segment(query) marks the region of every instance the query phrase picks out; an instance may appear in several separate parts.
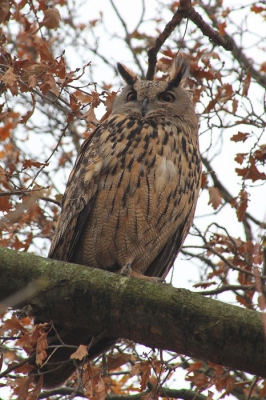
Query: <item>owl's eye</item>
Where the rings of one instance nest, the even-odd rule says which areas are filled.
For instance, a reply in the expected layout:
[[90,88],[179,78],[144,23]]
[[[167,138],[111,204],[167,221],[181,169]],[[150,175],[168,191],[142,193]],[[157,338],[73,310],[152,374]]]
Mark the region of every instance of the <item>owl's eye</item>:
[[162,101],[171,103],[175,100],[175,96],[170,92],[166,91],[161,93],[160,93],[158,97],[159,100]]
[[127,95],[127,100],[128,102],[132,101],[136,101],[137,99],[137,92],[135,91],[130,91]]

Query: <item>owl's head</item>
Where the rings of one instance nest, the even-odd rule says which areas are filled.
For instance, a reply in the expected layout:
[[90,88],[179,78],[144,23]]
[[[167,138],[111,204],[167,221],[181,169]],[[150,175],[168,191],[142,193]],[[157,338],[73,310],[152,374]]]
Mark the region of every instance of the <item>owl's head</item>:
[[197,128],[197,118],[194,110],[194,106],[191,97],[191,93],[183,87],[185,81],[189,74],[189,67],[188,60],[182,55],[178,55],[174,60],[169,78],[164,81],[144,81],[122,64],[118,63],[118,70],[121,76],[127,84],[123,89],[121,93],[117,98],[114,104],[112,114],[121,113],[132,115],[134,114],[139,117],[146,118],[156,117],[161,115],[165,117],[177,118],[193,125]]

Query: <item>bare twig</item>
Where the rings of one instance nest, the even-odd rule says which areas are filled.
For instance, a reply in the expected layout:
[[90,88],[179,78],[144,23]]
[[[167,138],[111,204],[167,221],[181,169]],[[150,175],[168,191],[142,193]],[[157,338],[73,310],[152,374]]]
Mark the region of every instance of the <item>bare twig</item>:
[[146,76],[146,80],[153,80],[154,75],[157,61],[157,55],[162,46],[166,40],[171,34],[177,26],[181,23],[182,19],[186,17],[191,6],[191,0],[180,0],[180,4],[171,21],[167,23],[162,33],[159,35],[154,44],[148,51],[148,70]]
[[221,46],[226,50],[228,50],[232,51],[234,46],[234,43],[232,39],[228,36],[223,36],[217,31],[212,28],[209,24],[205,22],[198,12],[192,7],[191,7],[188,13],[188,16],[190,20],[194,22],[194,23],[202,32],[205,36],[209,37],[210,40],[214,43]]

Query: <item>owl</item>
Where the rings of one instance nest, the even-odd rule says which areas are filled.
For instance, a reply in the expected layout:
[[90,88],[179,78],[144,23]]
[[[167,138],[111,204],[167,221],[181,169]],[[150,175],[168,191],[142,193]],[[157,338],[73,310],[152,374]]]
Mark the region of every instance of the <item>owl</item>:
[[[111,114],[82,145],[73,169],[70,175],[62,202],[62,208],[48,257],[140,278],[153,280],[166,277],[187,235],[192,223],[200,187],[201,175],[201,164],[198,143],[198,120],[195,113],[190,91],[182,88],[189,73],[189,66],[186,58],[182,55],[175,57],[169,80],[144,81],[123,65],[118,63],[118,70],[126,85],[117,97]],[[45,365],[36,372],[37,375],[44,373],[44,387],[51,388],[63,384],[76,368],[69,358],[74,349],[61,348],[56,350]],[[56,326],[57,333],[67,345],[90,344],[91,338],[86,331]],[[116,338],[105,336],[89,346],[89,360],[94,358],[115,344]]]

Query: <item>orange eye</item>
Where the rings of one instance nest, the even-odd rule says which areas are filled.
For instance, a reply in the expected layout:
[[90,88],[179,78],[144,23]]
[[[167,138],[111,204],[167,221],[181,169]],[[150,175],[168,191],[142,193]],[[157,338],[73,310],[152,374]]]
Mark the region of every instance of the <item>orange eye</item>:
[[128,102],[132,101],[136,101],[137,99],[137,92],[135,91],[130,91],[127,95],[127,100]]
[[160,93],[158,97],[159,100],[162,101],[171,103],[175,100],[175,96],[170,92],[166,91],[161,93]]

